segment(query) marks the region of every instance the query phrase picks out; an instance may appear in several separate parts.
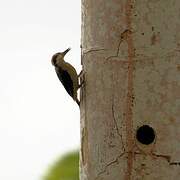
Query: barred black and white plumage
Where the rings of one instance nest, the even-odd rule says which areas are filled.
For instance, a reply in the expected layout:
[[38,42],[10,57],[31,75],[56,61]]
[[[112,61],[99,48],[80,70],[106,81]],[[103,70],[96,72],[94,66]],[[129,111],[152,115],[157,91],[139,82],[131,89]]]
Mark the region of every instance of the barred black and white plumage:
[[77,97],[77,91],[79,87],[78,78],[77,72],[76,71],[74,67],[70,64],[64,61],[64,57],[66,54],[70,49],[69,47],[68,49],[61,53],[62,52],[54,54],[51,61],[53,66],[55,66],[55,70],[59,79],[63,85],[67,92],[73,99],[79,106],[80,104],[80,103]]

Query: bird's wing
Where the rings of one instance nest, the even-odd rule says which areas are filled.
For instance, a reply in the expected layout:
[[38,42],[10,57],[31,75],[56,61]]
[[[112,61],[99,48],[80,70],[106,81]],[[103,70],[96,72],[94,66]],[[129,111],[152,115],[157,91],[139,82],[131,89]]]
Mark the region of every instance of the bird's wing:
[[60,70],[62,71],[56,71],[58,77],[61,82],[68,93],[71,97],[74,97],[74,95],[73,82],[68,72],[64,70]]

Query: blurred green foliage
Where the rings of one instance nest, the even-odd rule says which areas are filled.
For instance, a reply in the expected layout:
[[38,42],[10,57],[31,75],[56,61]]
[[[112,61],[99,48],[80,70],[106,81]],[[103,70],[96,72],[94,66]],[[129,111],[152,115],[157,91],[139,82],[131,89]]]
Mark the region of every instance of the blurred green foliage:
[[47,174],[43,179],[44,180],[79,180],[79,152],[77,151],[75,152],[67,153],[51,167],[50,168]]

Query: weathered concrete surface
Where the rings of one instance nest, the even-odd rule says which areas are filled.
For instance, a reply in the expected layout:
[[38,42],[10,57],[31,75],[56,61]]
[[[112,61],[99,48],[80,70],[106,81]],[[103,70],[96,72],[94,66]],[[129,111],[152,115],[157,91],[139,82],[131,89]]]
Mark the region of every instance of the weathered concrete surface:
[[[105,0],[82,0],[82,61],[85,74],[85,83],[82,89],[81,120],[81,180],[173,180],[180,179],[180,0],[113,0],[109,1]],[[145,124],[151,126],[154,130],[156,134],[156,139],[151,145],[144,145],[138,142],[136,138],[136,132],[137,128]]]

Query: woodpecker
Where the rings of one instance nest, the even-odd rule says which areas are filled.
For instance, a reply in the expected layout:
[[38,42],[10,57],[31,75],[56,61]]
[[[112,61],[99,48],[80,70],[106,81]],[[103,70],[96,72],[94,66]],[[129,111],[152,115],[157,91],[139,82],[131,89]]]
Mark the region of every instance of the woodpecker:
[[64,60],[64,56],[70,51],[70,47],[63,52],[59,52],[53,55],[51,61],[52,64],[55,68],[56,73],[59,79],[63,85],[67,92],[73,99],[78,105],[79,106],[80,106],[80,102],[77,97],[77,91],[80,86],[78,81],[78,77],[77,73],[75,69],[72,65],[68,63]]

